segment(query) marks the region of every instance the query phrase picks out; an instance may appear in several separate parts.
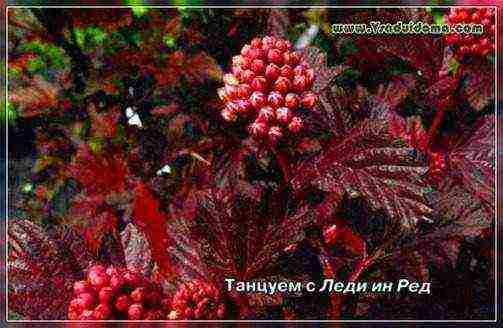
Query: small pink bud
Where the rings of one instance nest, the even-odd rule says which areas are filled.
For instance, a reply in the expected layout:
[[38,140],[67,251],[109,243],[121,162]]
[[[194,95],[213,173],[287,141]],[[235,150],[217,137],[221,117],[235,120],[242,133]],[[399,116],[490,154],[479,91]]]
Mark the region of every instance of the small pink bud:
[[237,101],[237,109],[238,113],[245,114],[247,114],[252,108],[253,107],[251,103],[248,99],[242,99]]
[[250,64],[250,62],[247,58],[240,55],[239,55],[232,57],[232,66],[239,66],[243,69],[248,69]]
[[255,77],[255,73],[251,70],[244,70],[242,74],[241,75],[241,81],[243,81],[245,83],[250,83],[253,79]]
[[259,109],[264,105],[265,105],[267,101],[265,96],[262,92],[258,91],[254,91],[250,97],[250,101],[253,107],[257,109]]
[[278,78],[280,74],[280,70],[278,66],[273,63],[268,64],[265,71],[265,77],[270,81],[274,81]]
[[74,292],[76,295],[87,292],[89,291],[91,287],[90,284],[86,281],[77,281],[76,283],[75,281],[73,288]]
[[266,60],[267,58],[266,59],[267,55],[266,57],[266,51],[262,49],[255,49],[256,53],[257,53],[256,58],[262,60]]
[[258,76],[254,78],[251,83],[251,87],[256,91],[265,91],[267,87],[267,80],[262,76]]
[[272,91],[268,96],[268,103],[274,108],[276,108],[282,106],[284,102],[284,99],[282,95],[278,92]]
[[277,40],[275,44],[275,47],[282,52],[286,51],[287,49],[287,45],[284,40]]
[[96,273],[92,275],[91,276],[89,279],[90,284],[97,290],[101,289],[103,287],[109,283],[109,276],[104,272],[100,272],[102,273]]
[[253,48],[249,50],[248,55],[246,58],[251,62],[252,61],[259,58],[259,54],[258,49]]
[[223,119],[229,122],[233,122],[236,121],[237,117],[238,108],[237,107],[233,102],[229,102],[221,112],[221,115]]
[[79,320],[87,321],[88,320],[95,320],[94,310],[84,310],[80,316],[79,315]]
[[302,101],[302,105],[307,108],[313,108],[316,102],[316,98],[317,98],[315,94],[311,92],[306,92],[303,96]]
[[298,107],[299,103],[299,97],[296,95],[298,94],[290,93],[285,96],[285,106],[291,109],[295,109]]
[[254,59],[252,62],[251,66],[251,70],[257,75],[262,75],[265,69],[265,65],[263,61],[260,59]]
[[[239,84],[239,79],[237,78],[232,74],[227,73],[229,74],[224,74],[223,79],[223,80],[225,84],[235,86]],[[239,69],[241,69],[240,67]]]
[[119,296],[118,296],[115,302],[115,308],[119,311],[126,311],[130,305],[131,304],[131,300],[129,296],[125,295],[121,295]]
[[242,84],[238,86],[238,97],[241,98],[247,98],[251,95],[252,91],[252,88],[247,84]]
[[302,65],[297,65],[293,70],[295,76],[299,76],[304,75],[305,71],[305,67]]
[[145,292],[146,292],[144,287],[138,287],[131,292],[131,297],[132,301],[140,303],[143,302],[143,301],[145,297]]
[[262,122],[269,122],[275,119],[275,112],[273,108],[269,106],[265,106],[260,109],[257,119],[258,120]]
[[315,79],[315,73],[313,69],[306,69],[305,72],[306,81],[308,85],[312,85]]
[[99,296],[99,302],[102,304],[108,304],[112,300],[113,294],[113,289],[110,287],[103,287],[99,292],[98,298]]
[[292,67],[288,65],[284,65],[281,67],[280,74],[282,76],[291,79],[293,76],[294,75]]
[[302,58],[302,54],[298,51],[294,51],[290,53],[289,60],[288,64],[293,66],[294,65],[298,64],[301,60]]
[[141,320],[143,313],[144,312],[143,307],[141,304],[135,303],[130,306],[128,310],[128,318],[131,320]]
[[255,136],[261,136],[265,134],[267,129],[267,125],[263,122],[252,122],[254,123],[250,124],[249,129],[250,134],[254,135]]
[[91,293],[83,293],[78,295],[78,296],[82,301],[81,306],[82,304],[83,309],[92,309],[94,306],[96,302],[96,300],[95,296]]
[[241,55],[245,57],[247,57],[249,52],[251,48],[252,47],[248,44],[244,45],[241,51]]
[[[231,99],[227,96],[227,95],[225,91],[225,88],[223,87],[218,89],[217,88],[217,93],[220,99],[224,101],[227,101]],[[109,271],[108,269],[107,272]]]
[[283,135],[282,130],[280,127],[276,126],[271,126],[268,132],[269,141],[273,144],[276,144]]
[[118,275],[112,275],[111,279],[110,280],[110,285],[112,289],[116,290],[122,287],[124,284],[125,283],[123,278],[121,277],[123,276],[116,274]]
[[274,85],[274,89],[282,94],[286,94],[289,91],[290,87],[290,80],[284,77],[279,77],[276,81]]
[[302,129],[303,125],[302,119],[299,117],[293,117],[291,120],[290,125],[289,123],[288,128],[291,132],[296,133],[297,133]]
[[268,60],[276,64],[281,65],[283,62],[283,57],[281,51],[280,51],[277,49],[270,49],[268,52],[267,56]]
[[278,121],[284,124],[288,124],[290,122],[292,115],[292,113],[290,109],[286,107],[280,107],[276,109],[276,117]]
[[262,40],[263,45],[268,46],[266,47],[271,48],[275,46],[276,40],[274,37],[270,36],[264,36]]
[[251,47],[257,49],[261,48],[262,46],[262,40],[259,38],[254,38],[251,42]]
[[94,313],[97,320],[106,320],[110,318],[111,312],[111,311],[108,305],[104,304],[100,304],[95,308]]
[[305,90],[306,86],[306,77],[302,75],[298,75],[294,77],[292,84],[292,89],[297,92],[302,92]]
[[229,99],[234,99],[238,97],[238,90],[236,86],[227,84],[224,86],[225,94]]

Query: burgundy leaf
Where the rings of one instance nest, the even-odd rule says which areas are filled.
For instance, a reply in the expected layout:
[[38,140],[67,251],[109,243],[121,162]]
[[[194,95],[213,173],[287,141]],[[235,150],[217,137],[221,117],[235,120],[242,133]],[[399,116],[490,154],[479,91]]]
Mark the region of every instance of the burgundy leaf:
[[268,28],[268,34],[272,36],[284,38],[286,36],[289,23],[290,23],[288,15],[288,10],[282,9],[271,9],[269,15],[267,22]]
[[483,117],[472,136],[464,143],[457,147],[448,154],[448,167],[447,176],[439,187],[440,195],[436,208],[439,216],[449,223],[449,235],[477,236],[494,221],[495,183],[494,115]]
[[151,273],[152,265],[152,257],[149,243],[144,234],[140,231],[132,224],[128,224],[125,229],[121,233],[121,240],[125,255],[125,260],[127,268],[132,271],[139,272],[146,276],[147,276]]
[[466,65],[463,72],[462,81],[461,94],[476,111],[480,111],[493,102],[495,90],[494,88],[495,84],[494,73],[494,66],[487,63],[482,63],[478,62],[470,65]]
[[416,156],[416,152],[411,148],[406,148],[397,146],[397,140],[391,131],[387,120],[379,119],[372,120],[368,119],[351,130],[347,137],[340,139],[336,139],[322,152],[314,158],[306,162],[297,169],[291,185],[299,193],[308,186],[314,187],[331,195],[330,201],[336,201],[341,199],[345,193],[356,193],[364,197],[376,209],[381,209],[407,229],[413,229],[418,222],[427,218],[432,214],[426,198],[429,191],[422,178],[427,169]]
[[41,228],[26,220],[10,220],[9,225],[9,265],[8,269],[9,277],[9,308],[28,319],[51,320],[63,319],[66,317],[67,305],[72,295],[73,281],[77,279],[78,275],[74,268],[60,252],[54,241],[49,238]]
[[446,98],[454,94],[457,88],[460,80],[456,77],[449,76],[445,76],[440,78],[432,84],[429,88],[425,90],[424,100],[423,101],[426,106],[433,108],[438,108]]
[[490,115],[485,117],[480,121],[476,131],[466,143],[453,150],[448,157],[448,161],[451,173],[461,180],[463,186],[468,191],[483,204],[494,210],[495,188],[495,133],[494,129],[495,125],[494,115]]
[[325,53],[321,49],[311,46],[304,49],[304,55],[310,67],[312,67],[315,72],[316,79],[313,85],[313,91],[316,93],[320,93],[329,86],[329,84],[332,80],[343,72],[343,70],[347,68],[347,66],[341,65],[330,67],[327,66]]
[[394,109],[399,106],[416,86],[416,80],[412,74],[401,74],[403,75],[395,76],[385,89],[382,90],[379,95],[383,100],[389,104],[390,108]]

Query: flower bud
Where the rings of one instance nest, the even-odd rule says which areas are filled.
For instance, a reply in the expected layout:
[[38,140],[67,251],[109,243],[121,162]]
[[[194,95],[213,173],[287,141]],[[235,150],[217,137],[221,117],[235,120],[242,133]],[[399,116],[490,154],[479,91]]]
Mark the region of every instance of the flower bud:
[[307,92],[303,94],[302,103],[302,104],[305,108],[309,108],[309,109],[313,108],[316,102],[316,98],[317,98],[315,94],[311,92]]
[[271,107],[276,108],[282,106],[284,102],[284,99],[282,95],[278,92],[272,91],[268,96],[268,102]]
[[276,109],[276,119],[280,122],[287,125],[290,121],[292,116],[292,113],[290,109],[286,107],[280,107]]
[[282,130],[280,127],[276,126],[271,126],[268,133],[269,140],[272,144],[276,144],[282,137],[283,135]]
[[254,123],[250,124],[249,129],[250,134],[254,135],[255,136],[261,136],[265,134],[267,130],[267,125],[263,122],[252,122]]
[[249,98],[252,92],[252,88],[247,84],[242,84],[238,86],[238,97],[242,99],[245,98]]
[[298,75],[294,77],[292,84],[292,89],[297,92],[302,92],[305,90],[306,86],[306,80],[305,76],[301,75]]
[[298,107],[299,103],[299,98],[297,94],[293,93],[290,93],[285,96],[285,106],[291,109],[295,109]]
[[251,47],[256,49],[260,49],[262,46],[262,40],[259,38],[254,38],[251,42]]
[[141,320],[143,313],[143,306],[140,304],[136,303],[129,306],[128,313],[128,318],[131,320]]
[[115,307],[117,310],[122,312],[127,310],[129,307],[131,303],[131,300],[129,296],[125,295],[122,295],[118,296],[115,302]]
[[292,133],[297,133],[302,129],[303,125],[302,119],[299,117],[293,117],[291,120],[290,124],[288,126],[289,131],[294,132]]
[[267,56],[268,60],[278,65],[281,65],[283,62],[283,57],[281,52],[277,49],[270,49],[267,54]]
[[280,75],[287,78],[291,79],[294,75],[294,73],[292,67],[289,65],[283,65],[280,70]]
[[265,77],[270,81],[274,81],[278,78],[280,74],[280,70],[278,66],[276,64],[272,63],[268,64],[265,71]]
[[251,70],[257,75],[262,75],[263,71],[264,73],[265,67],[264,62],[260,59],[254,59],[252,62],[251,66]]
[[258,76],[254,78],[251,83],[251,87],[256,91],[260,91],[264,92],[266,90],[267,86],[267,80],[262,76]]
[[276,81],[274,85],[274,89],[282,94],[286,94],[289,91],[290,87],[290,80],[284,77],[279,77]]
[[253,79],[255,77],[255,73],[251,70],[244,70],[242,74],[241,75],[241,81],[245,83],[250,83]]
[[256,92],[253,92],[249,99],[251,103],[254,108],[259,109],[264,105],[265,105],[267,101],[265,96],[262,92],[258,91],[254,91]]
[[258,115],[257,120],[263,122],[269,122],[275,119],[275,112],[273,108],[269,106],[265,106],[261,108]]

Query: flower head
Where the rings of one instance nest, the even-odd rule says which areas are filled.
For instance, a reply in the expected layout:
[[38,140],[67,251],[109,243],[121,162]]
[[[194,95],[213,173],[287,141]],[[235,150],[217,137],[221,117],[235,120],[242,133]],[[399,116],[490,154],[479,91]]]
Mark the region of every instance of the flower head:
[[218,92],[221,99],[226,102],[221,111],[222,118],[229,122],[235,122],[239,119],[247,121],[249,133],[257,138],[266,136],[270,144],[275,144],[284,136],[284,132],[295,134],[302,130],[302,119],[298,116],[297,109],[302,108],[312,109],[316,103],[316,95],[311,91],[315,76],[314,71],[303,58],[302,53],[293,49],[290,42],[280,38],[266,36],[262,38],[255,38],[241,49],[240,55],[234,56],[232,60],[232,73],[225,74],[223,80],[225,85]]

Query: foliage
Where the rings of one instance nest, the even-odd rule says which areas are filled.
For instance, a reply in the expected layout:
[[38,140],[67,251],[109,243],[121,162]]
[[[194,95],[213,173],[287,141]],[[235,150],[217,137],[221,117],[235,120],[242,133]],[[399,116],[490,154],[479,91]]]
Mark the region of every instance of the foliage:
[[[493,252],[495,186],[494,71],[491,57],[466,55],[459,59],[439,35],[331,35],[330,23],[409,20],[442,21],[443,9],[261,9],[148,8],[133,0],[130,8],[89,9],[9,8],[8,105],[4,116],[9,122],[9,238],[8,242],[9,308],[11,318],[40,319],[66,319],[68,312],[75,282],[85,279],[89,266],[119,267],[138,272],[161,288],[169,301],[148,315],[153,319],[355,319],[488,319],[495,315],[487,306],[494,299]],[[314,73],[309,106],[293,106],[304,124],[302,130],[277,143],[264,145],[239,124],[230,124],[220,114],[224,108],[218,89],[228,80],[234,57],[255,38],[267,36],[288,39]],[[344,281],[394,281],[402,277],[433,283],[433,295],[399,294],[387,297],[373,293],[346,295],[338,293],[242,293],[226,290],[225,278],[254,282],[268,281],[321,282],[326,278]],[[128,304],[128,317],[143,317],[141,304]],[[479,301],[461,305],[455,303],[473,293]],[[84,319],[97,315],[86,309]]]

